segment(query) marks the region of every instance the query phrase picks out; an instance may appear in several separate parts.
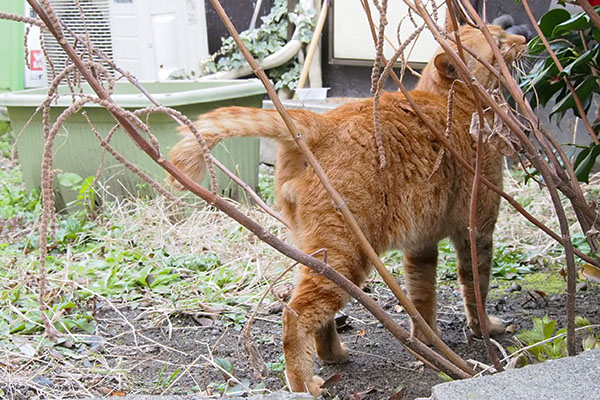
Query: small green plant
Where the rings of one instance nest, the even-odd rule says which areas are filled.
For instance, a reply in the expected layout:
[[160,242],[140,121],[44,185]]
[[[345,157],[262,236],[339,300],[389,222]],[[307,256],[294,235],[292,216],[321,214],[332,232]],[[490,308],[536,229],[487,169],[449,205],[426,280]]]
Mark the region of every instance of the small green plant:
[[263,200],[267,205],[271,206],[276,203],[275,186],[275,179],[273,174],[268,172],[261,169],[259,172],[258,190],[258,194]]
[[587,332],[582,340],[582,347],[584,351],[600,348],[600,336],[594,332],[592,328],[590,327],[591,323],[587,318],[579,316],[575,316],[575,323],[579,328],[583,329],[588,326]]
[[214,360],[219,372],[223,375],[224,382],[214,383],[211,384],[215,389],[219,391],[224,395],[240,397],[246,394],[259,394],[266,390],[264,384],[260,383],[252,387],[248,379],[241,380],[241,381],[235,378],[235,370],[234,366],[229,359],[217,358]]
[[[547,360],[565,357],[568,355],[565,335],[566,329],[562,329],[556,330],[557,321],[550,319],[547,315],[542,318],[532,317],[533,327],[530,329],[522,331],[515,336],[518,345],[508,347],[508,349],[512,354],[527,347],[527,351],[523,351],[524,357],[521,357],[520,361],[522,365],[530,363],[542,362]],[[562,335],[551,340],[550,339],[558,335]]]
[[73,204],[80,206],[92,213],[96,212],[96,195],[93,187],[94,177],[90,176],[84,179],[76,173],[64,172],[57,175],[57,179],[61,185],[79,193]]
[[[262,24],[257,29],[241,32],[240,37],[248,49],[255,58],[260,60],[276,52],[287,43],[288,23],[293,23],[296,27],[297,39],[304,43],[308,43],[312,37],[314,12],[310,13],[305,12],[303,8],[298,5],[293,13],[288,13],[287,0],[275,0],[273,7],[268,15],[262,17]],[[232,38],[223,38],[221,48],[207,60],[202,65],[203,74],[208,74],[223,71],[233,70],[242,66],[246,63],[244,58]],[[302,64],[295,58],[280,66],[266,71],[269,78],[275,82],[275,89],[286,87],[293,91],[299,78]]]
[[511,246],[503,246],[496,247],[493,258],[492,273],[495,277],[508,280],[516,279],[534,271],[534,265],[528,262],[526,255],[520,250]]
[[11,135],[11,127],[9,121],[0,120],[0,155],[6,158],[10,158],[12,146],[13,141]]
[[[498,278],[503,279],[510,280],[518,278],[526,274],[533,272],[534,266],[528,262],[527,256],[520,250],[511,246],[499,246],[494,250],[492,269],[492,275]],[[438,268],[439,274],[442,279],[456,279],[457,275],[457,260],[454,248],[450,241],[444,240],[438,245],[439,255],[439,264]]]
[[[533,329],[525,330],[514,336],[518,345],[507,347],[512,354],[519,352],[525,356],[519,358],[520,367],[529,363],[541,362],[551,359],[561,358],[568,356],[566,340],[566,329],[562,329],[556,330],[556,321],[546,316],[542,318],[532,317],[533,325]],[[579,331],[588,329],[582,340],[582,349],[585,351],[593,349],[600,348],[600,337],[596,334],[590,326],[590,322],[586,317],[576,316],[575,323]]]
[[166,365],[164,365],[159,374],[155,382],[154,381],[154,386],[152,392],[154,393],[161,392],[171,384],[177,377],[181,373],[181,368],[177,368],[171,375],[167,376],[164,374],[166,369]]
[[438,271],[438,275],[443,279],[457,279],[457,260],[454,247],[449,240],[444,240],[439,243],[438,248],[439,254]]
[[285,369],[285,360],[284,355],[281,355],[278,361],[270,363],[266,363],[266,366],[270,371],[278,373],[283,373]]

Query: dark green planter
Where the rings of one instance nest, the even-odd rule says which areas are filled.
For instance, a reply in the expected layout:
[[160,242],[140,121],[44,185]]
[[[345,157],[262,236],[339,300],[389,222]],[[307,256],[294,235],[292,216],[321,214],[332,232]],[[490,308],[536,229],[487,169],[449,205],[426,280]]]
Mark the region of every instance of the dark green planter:
[[[199,115],[215,108],[232,105],[261,107],[264,88],[258,80],[214,81],[209,82],[185,81],[145,82],[141,83],[160,103],[178,110],[193,120]],[[41,158],[44,145],[41,112],[37,113],[29,124],[25,125],[45,98],[47,89],[32,89],[0,95],[0,105],[6,106],[17,140],[17,149],[26,185],[30,188],[39,188],[41,184]],[[79,112],[68,120],[56,139],[54,147],[55,156],[54,167],[63,171],[76,173],[82,177],[94,176],[101,164],[103,151],[84,117]],[[259,142],[257,138],[233,138],[225,141],[213,150],[213,155],[239,176],[251,187],[256,189],[258,182]],[[106,153],[102,166],[101,182],[111,195],[121,198],[128,195],[139,196],[153,195],[153,190],[139,178],[127,170],[110,155]],[[119,152],[154,178],[162,182],[167,174],[131,141],[121,128],[110,142]],[[177,125],[169,116],[154,113],[149,120],[150,129],[160,143],[161,153],[167,156],[170,149],[178,140]],[[129,110],[143,108],[152,104],[137,89],[127,82],[117,83],[112,97],[117,104]],[[100,106],[90,104],[85,110],[99,132],[105,137],[115,124],[115,120],[110,113]],[[220,193],[237,200],[245,200],[244,192],[222,172],[216,171]],[[74,199],[77,193],[56,184],[57,204],[60,208]],[[71,96],[65,95],[52,105],[51,112],[52,123],[71,103]],[[65,87],[59,90],[65,94],[69,91]]]

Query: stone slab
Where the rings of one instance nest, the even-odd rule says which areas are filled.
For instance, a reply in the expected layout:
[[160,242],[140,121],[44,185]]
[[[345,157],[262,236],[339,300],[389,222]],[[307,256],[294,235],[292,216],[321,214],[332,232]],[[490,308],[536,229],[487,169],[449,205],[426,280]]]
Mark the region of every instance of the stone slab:
[[445,383],[437,385],[432,388],[431,400],[473,400],[477,399],[492,400],[521,400],[542,399],[546,400],[561,399],[594,400],[600,399],[600,349],[583,352],[577,356],[547,361],[541,364],[530,365],[519,369],[513,369],[500,373],[483,377]]

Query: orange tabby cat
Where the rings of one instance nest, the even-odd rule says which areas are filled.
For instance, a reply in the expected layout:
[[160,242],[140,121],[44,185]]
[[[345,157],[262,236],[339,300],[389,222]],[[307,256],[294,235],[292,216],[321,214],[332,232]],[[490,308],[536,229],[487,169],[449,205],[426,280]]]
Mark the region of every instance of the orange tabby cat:
[[[458,272],[464,298],[468,326],[476,334],[480,334],[473,284],[468,226],[471,189],[473,176],[446,152],[439,167],[433,168],[443,146],[427,129],[401,93],[385,93],[381,98],[379,111],[387,166],[380,170],[373,128],[373,103],[371,99],[345,105],[323,115],[301,110],[289,110],[298,128],[335,187],[343,197],[372,245],[379,254],[394,248],[403,249],[406,281],[409,297],[430,326],[436,330],[436,269],[439,240],[449,237],[455,245],[458,261]],[[251,108],[227,107],[202,115],[195,124],[211,148],[224,138],[239,136],[258,136],[275,138],[279,143],[276,167],[277,197],[284,216],[290,223],[296,245],[307,254],[326,247],[328,263],[356,284],[363,284],[371,271],[371,265],[312,169],[308,164],[276,111]],[[303,267],[292,298],[283,316],[283,338],[288,384],[293,391],[309,391],[315,396],[321,393],[322,378],[313,375],[313,351],[327,364],[348,361],[348,352],[336,333],[334,315],[350,298],[345,292],[329,280]],[[457,78],[454,67],[444,53],[438,53],[426,68],[417,88],[411,95],[437,129],[443,132],[446,124],[447,95],[451,85]],[[481,290],[485,301],[488,290],[492,250],[492,235],[498,212],[499,197],[482,185],[477,206],[479,271]],[[475,107],[470,91],[461,83],[456,83],[453,128],[448,140],[464,159],[474,165],[475,143],[468,130]],[[182,130],[183,139],[171,150],[170,155],[176,166],[196,180],[203,178],[205,168],[197,140],[188,130]],[[525,51],[525,38],[508,34],[498,27],[490,26],[507,62],[512,62]],[[502,156],[489,144],[485,144],[482,172],[490,180],[500,187],[502,178]],[[461,28],[461,39],[481,57],[493,64],[492,52],[480,31],[467,26]],[[482,85],[489,89],[497,87],[496,78],[471,57],[467,55],[469,67]],[[490,334],[503,332],[501,320],[488,316]],[[423,340],[423,335],[413,327],[411,333]]]

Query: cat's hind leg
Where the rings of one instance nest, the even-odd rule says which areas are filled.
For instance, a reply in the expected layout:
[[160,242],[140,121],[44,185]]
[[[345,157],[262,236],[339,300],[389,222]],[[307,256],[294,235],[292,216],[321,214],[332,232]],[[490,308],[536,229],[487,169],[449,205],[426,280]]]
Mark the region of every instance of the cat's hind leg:
[[[481,327],[477,311],[471,253],[470,241],[467,228],[465,228],[453,236],[452,240],[456,249],[458,264],[458,275],[461,286],[468,326],[475,335],[481,337]],[[493,227],[477,235],[476,239],[478,263],[479,286],[481,290],[482,301],[485,311],[485,306],[488,292],[493,254]],[[504,332],[504,325],[500,319],[486,314],[488,331],[491,336],[497,335]]]

